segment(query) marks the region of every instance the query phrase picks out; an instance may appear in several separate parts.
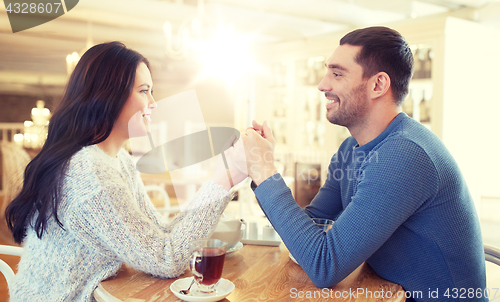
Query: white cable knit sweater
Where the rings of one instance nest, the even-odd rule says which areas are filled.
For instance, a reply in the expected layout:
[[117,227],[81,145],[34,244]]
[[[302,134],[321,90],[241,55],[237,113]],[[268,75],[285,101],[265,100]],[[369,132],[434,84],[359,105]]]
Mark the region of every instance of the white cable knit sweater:
[[139,174],[136,170],[132,160],[125,150],[121,150],[116,158],[110,157],[97,146],[93,145],[83,148],[72,157],[64,178],[58,214],[64,230],[51,218],[41,240],[37,238],[36,232],[29,227],[24,242],[24,254],[20,261],[14,284],[10,289],[11,301],[94,301],[93,292],[100,282],[116,273],[120,266],[125,263],[136,269],[164,278],[173,278],[183,273],[187,267],[189,256],[189,243],[195,239],[208,237],[231,198],[230,194],[215,182],[209,181],[200,189],[186,211],[179,214],[168,225],[156,210],[146,194]]

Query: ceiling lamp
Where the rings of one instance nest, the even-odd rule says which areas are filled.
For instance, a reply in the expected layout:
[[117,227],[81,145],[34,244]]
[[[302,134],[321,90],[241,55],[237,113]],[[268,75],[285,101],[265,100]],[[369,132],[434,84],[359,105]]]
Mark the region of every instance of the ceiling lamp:
[[24,121],[24,134],[15,134],[14,139],[15,143],[20,146],[24,146],[26,148],[40,149],[43,145],[47,137],[48,130],[47,128],[51,114],[50,110],[44,107],[45,102],[39,99],[36,103],[36,107],[31,109],[31,115],[32,121]]
[[182,60],[187,58],[193,43],[197,43],[209,39],[215,30],[215,25],[209,17],[204,13],[204,0],[198,0],[197,7],[197,12],[195,16],[187,19],[183,22],[182,22],[177,30],[177,34],[173,34],[172,24],[168,21],[165,22],[163,28],[166,40],[166,47],[165,49],[167,56],[175,60]]
[[411,4],[411,10],[410,17],[413,18],[421,17],[431,15],[448,12],[450,10],[449,9],[443,6],[438,5],[430,3],[419,1],[412,1]]
[[71,53],[73,54],[68,54],[66,58],[66,60],[67,74],[70,75],[76,66],[80,58],[80,55],[76,52]]
[[94,45],[92,37],[92,23],[88,21],[87,26],[87,33],[86,46],[79,53],[75,52],[72,53],[67,55],[66,60],[67,74],[70,75],[76,66],[81,56],[89,49]]

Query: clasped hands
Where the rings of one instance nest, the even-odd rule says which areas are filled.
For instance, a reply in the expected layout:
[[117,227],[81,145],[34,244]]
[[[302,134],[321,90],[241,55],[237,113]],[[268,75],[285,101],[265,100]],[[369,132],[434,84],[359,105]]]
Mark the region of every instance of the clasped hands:
[[267,123],[259,124],[253,120],[252,127],[247,128],[241,135],[240,139],[235,142],[235,137],[231,143],[232,146],[225,151],[220,157],[218,161],[212,178],[228,190],[248,177],[252,179],[257,186],[268,178],[277,173],[274,163],[274,154],[275,140],[271,130]]

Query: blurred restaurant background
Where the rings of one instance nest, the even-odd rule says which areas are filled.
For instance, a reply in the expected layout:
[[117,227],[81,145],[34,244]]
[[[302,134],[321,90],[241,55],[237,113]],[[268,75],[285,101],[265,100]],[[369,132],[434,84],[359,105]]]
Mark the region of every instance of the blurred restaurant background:
[[[206,126],[234,127],[242,132],[253,120],[269,122],[277,141],[275,160],[300,205],[307,205],[325,179],[329,160],[349,133],[345,128],[330,124],[326,119],[326,98],[316,87],[326,71],[324,63],[338,45],[340,38],[353,29],[375,25],[386,25],[399,31],[411,45],[415,60],[415,71],[403,109],[407,114],[425,125],[442,139],[458,162],[467,181],[481,221],[485,243],[500,246],[500,163],[498,159],[500,122],[497,116],[500,108],[498,94],[500,62],[500,1],[476,0],[293,0],[142,0],[81,0],[75,7],[57,19],[23,31],[12,33],[5,6],[0,5],[0,202],[2,225],[4,209],[16,192],[25,166],[43,145],[50,116],[60,101],[69,75],[81,55],[92,45],[109,41],[119,41],[149,58],[154,84],[154,96],[157,101],[190,90],[195,90]],[[177,212],[182,200],[190,198],[209,174],[185,177],[180,189],[173,187],[169,172],[162,175],[143,174],[143,179],[158,207],[169,214]],[[228,210],[232,216],[243,218],[262,215],[247,182],[237,188],[239,194]],[[179,124],[169,127],[185,127],[187,132],[188,125]]]

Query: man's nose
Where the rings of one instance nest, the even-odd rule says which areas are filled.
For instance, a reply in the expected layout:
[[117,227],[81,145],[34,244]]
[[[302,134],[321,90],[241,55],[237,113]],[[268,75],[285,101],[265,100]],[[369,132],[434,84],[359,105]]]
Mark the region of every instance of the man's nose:
[[330,91],[332,90],[331,84],[327,81],[327,75],[325,75],[320,82],[318,86],[318,89],[323,92]]

